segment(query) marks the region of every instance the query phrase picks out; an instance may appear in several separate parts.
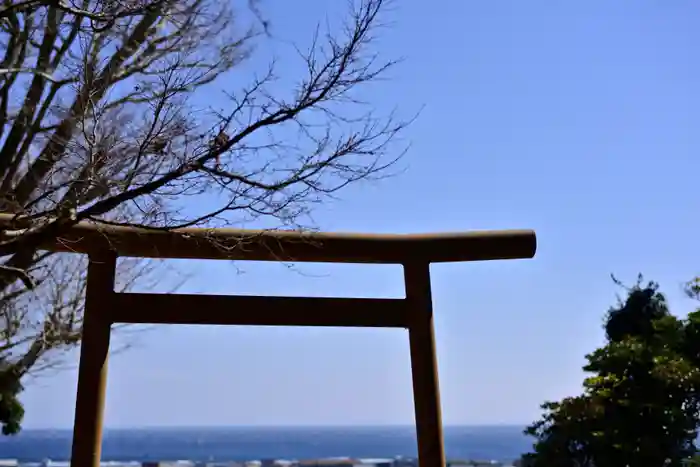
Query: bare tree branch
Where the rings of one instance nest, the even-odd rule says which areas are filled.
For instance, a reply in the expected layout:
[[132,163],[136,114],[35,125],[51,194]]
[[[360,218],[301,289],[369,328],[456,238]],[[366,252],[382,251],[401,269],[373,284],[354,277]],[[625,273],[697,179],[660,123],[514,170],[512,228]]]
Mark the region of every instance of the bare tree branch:
[[[289,50],[304,65],[294,87],[281,90],[274,62],[242,87],[233,87],[227,78],[252,52],[255,41],[270,39],[257,31],[257,24],[245,27],[229,3],[211,0],[0,0],[0,211],[14,213],[16,223],[0,232],[0,399],[14,403],[22,378],[36,370],[55,368],[59,354],[80,342],[85,281],[85,260],[76,256],[40,253],[39,246],[81,220],[158,229],[192,226],[218,226],[268,220],[279,226],[295,226],[312,208],[352,182],[383,177],[403,152],[396,139],[409,122],[382,114],[361,99],[362,88],[380,80],[395,61],[382,59],[371,48],[386,0],[356,0],[343,27],[311,31],[311,45],[304,51],[296,45]],[[218,93],[217,109],[196,104],[201,92]],[[256,0],[246,2],[265,33],[269,26]],[[130,272],[137,278],[151,277],[153,270],[134,266]],[[19,429],[18,417],[2,421],[8,431]]]

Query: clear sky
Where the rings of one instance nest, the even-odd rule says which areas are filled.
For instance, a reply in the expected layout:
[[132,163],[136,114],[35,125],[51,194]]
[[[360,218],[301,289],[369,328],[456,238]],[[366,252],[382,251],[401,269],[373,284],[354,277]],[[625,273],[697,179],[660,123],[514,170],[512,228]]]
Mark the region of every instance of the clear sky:
[[[525,423],[537,416],[540,402],[580,391],[582,357],[602,341],[601,318],[618,293],[608,274],[633,282],[638,271],[661,283],[676,314],[686,314],[695,305],[681,295],[681,283],[700,271],[698,251],[700,151],[700,31],[696,25],[700,7],[696,1],[489,1],[396,1],[389,18],[392,23],[375,47],[386,57],[402,56],[406,59],[387,81],[367,92],[381,110],[397,106],[406,115],[426,106],[406,135],[412,142],[404,174],[377,184],[356,186],[341,193],[342,200],[317,208],[315,219],[319,228],[342,231],[421,232],[501,228],[536,228],[539,247],[535,260],[433,266],[432,270],[444,419],[447,424]],[[157,327],[129,337],[135,347],[113,358],[110,369],[106,419],[107,426],[188,425],[413,424],[407,333],[397,330],[273,328]],[[404,292],[399,267],[307,265],[294,272],[278,264],[172,263],[190,276],[182,292],[401,297]],[[32,382],[23,397],[27,405],[26,427],[71,427],[77,372],[68,371]],[[307,42],[315,22],[342,14],[346,2],[325,0],[271,1],[261,2],[279,38]],[[264,46],[256,59],[263,63],[270,53]]]

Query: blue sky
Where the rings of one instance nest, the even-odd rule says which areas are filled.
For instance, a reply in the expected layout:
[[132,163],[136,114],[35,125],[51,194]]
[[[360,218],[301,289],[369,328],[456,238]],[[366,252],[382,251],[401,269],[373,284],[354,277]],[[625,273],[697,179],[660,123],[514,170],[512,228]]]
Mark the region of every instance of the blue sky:
[[[700,32],[696,25],[700,6],[694,1],[585,1],[396,1],[376,49],[387,57],[406,57],[388,81],[366,92],[380,110],[397,106],[406,116],[425,106],[419,118],[405,134],[412,144],[403,175],[377,183],[354,186],[341,193],[341,200],[317,208],[315,223],[327,231],[419,232],[532,227],[537,231],[539,247],[535,260],[433,266],[432,270],[444,421],[448,424],[527,423],[537,416],[540,402],[579,392],[584,354],[602,342],[601,319],[618,292],[608,274],[633,282],[638,271],[661,283],[676,314],[685,314],[696,305],[683,297],[680,284],[700,271],[697,237],[700,200],[694,193],[700,171]],[[135,347],[111,360],[105,424],[114,427],[154,425],[356,425],[413,423],[408,343],[405,331],[351,329],[160,327],[130,336]],[[400,268],[387,266],[305,265],[294,271],[276,264],[184,263],[171,264],[191,277],[182,292],[400,297],[404,293]],[[71,427],[77,372],[68,371],[35,380],[22,397],[27,405],[26,427]],[[346,2],[322,0],[288,2],[270,0],[262,3],[278,37],[307,42],[314,22],[342,14]],[[271,52],[263,45],[254,63],[263,63]]]

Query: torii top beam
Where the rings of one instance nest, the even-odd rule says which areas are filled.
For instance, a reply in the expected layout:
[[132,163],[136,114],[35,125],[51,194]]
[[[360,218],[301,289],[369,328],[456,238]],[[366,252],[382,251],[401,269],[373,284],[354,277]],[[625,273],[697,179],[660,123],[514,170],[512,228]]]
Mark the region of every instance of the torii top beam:
[[[81,222],[41,246],[44,250],[96,254],[111,250],[119,256],[155,258],[211,259],[273,261],[399,264],[418,261],[427,263],[532,258],[536,250],[536,234],[531,230],[476,231],[457,233],[425,234],[389,234],[327,233],[275,230],[216,229],[194,228],[167,230],[116,226],[91,222]],[[11,224],[12,215],[0,214],[0,226]]]

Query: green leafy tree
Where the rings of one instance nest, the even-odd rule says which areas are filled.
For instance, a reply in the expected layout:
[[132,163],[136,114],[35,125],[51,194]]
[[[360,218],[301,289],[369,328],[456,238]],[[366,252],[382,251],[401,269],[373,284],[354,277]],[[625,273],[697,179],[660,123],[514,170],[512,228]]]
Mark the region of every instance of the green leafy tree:
[[533,451],[523,457],[523,465],[559,467],[600,467],[680,465],[694,454],[699,414],[700,372],[698,368],[698,341],[700,318],[693,312],[684,321],[670,315],[665,299],[654,282],[642,285],[641,276],[636,285],[627,289],[627,298],[609,311],[605,321],[606,345],[587,355],[584,370],[592,375],[584,380],[584,393],[580,396],[543,404],[544,416],[526,429],[526,433],[536,438]]

